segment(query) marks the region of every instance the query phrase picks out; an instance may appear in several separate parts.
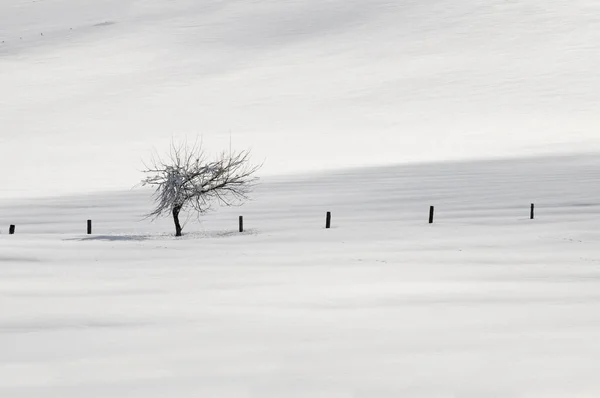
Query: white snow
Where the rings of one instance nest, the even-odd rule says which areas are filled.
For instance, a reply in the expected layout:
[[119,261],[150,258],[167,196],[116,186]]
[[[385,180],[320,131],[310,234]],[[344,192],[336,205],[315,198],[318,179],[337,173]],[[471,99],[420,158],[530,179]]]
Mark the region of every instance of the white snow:
[[[597,366],[600,361],[600,133],[600,4],[593,0],[313,0],[291,1],[261,0],[0,0],[0,398],[190,398],[195,397],[458,398],[502,397],[519,398],[600,397]],[[226,208],[187,224],[184,237],[175,240],[170,219],[149,222],[142,217],[152,209],[148,190],[130,188],[140,181],[142,160],[166,148],[172,138],[192,140],[201,135],[209,153],[233,144],[236,149],[252,148],[256,161],[266,160],[254,201],[241,208]],[[436,205],[435,224],[427,224],[429,205]],[[244,215],[246,233],[237,233],[237,216]],[[324,229],[326,211],[333,213],[333,229]],[[529,220],[529,203],[536,203],[537,219]],[[85,235],[86,219],[93,219],[93,235]],[[8,235],[8,225],[16,224],[16,235]]]
[[600,97],[600,8],[596,0],[330,0],[277,1],[213,0],[111,0],[95,1],[51,0],[37,1],[1,0],[0,7],[0,113],[0,170],[2,198],[129,188],[139,180],[139,168],[152,149],[165,148],[171,138],[202,135],[210,151],[218,151],[229,142],[230,133],[236,148],[252,147],[258,160],[266,159],[265,175],[355,166],[449,159],[481,158],[600,149]]
[[[600,357],[600,228],[600,159],[596,156],[572,156],[347,170],[342,172],[266,179],[248,206],[211,213],[202,224],[189,222],[185,238],[175,240],[169,219],[151,223],[137,217],[149,209],[147,190],[27,200],[0,202],[0,396],[13,398],[138,397],[329,397],[598,397],[600,389],[596,368]],[[237,215],[244,214],[248,233],[237,234]],[[436,205],[436,223],[427,225],[428,205]],[[333,229],[324,230],[325,211],[333,212]],[[94,219],[94,235],[83,235],[87,218]],[[537,203],[537,220],[529,220],[529,203]],[[5,234],[9,222],[18,225],[15,236]]]

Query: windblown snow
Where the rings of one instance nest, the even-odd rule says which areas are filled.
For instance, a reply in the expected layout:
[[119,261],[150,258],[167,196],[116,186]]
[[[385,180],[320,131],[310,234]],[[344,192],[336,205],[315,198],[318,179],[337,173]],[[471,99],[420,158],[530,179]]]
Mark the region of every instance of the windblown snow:
[[[596,397],[600,392],[596,369],[600,356],[597,340],[600,330],[600,204],[600,162],[597,155],[348,170],[332,174],[265,180],[248,206],[208,214],[201,225],[189,221],[185,238],[175,240],[169,219],[152,224],[139,217],[149,208],[148,193],[144,191],[14,201],[0,204],[0,225],[17,224],[16,235],[0,234],[0,396],[20,398],[135,397],[416,397]],[[247,232],[237,233],[237,215],[244,214]],[[427,224],[429,205],[436,205],[435,224]],[[94,220],[94,235],[84,235],[87,218]],[[325,211],[332,211],[332,229],[324,229]],[[529,203],[537,203],[536,220],[529,220]]]
[[142,161],[152,149],[162,150],[172,138],[203,136],[208,149],[218,151],[231,140],[237,148],[252,147],[257,159],[266,160],[264,174],[294,173],[365,165],[600,150],[600,98],[600,6],[595,0],[405,0],[259,1],[225,0],[109,0],[101,1],[47,0],[41,1],[3,0],[0,4],[0,121],[0,169],[9,171],[0,176],[3,195],[18,196],[132,187],[138,179]]
[[[0,222],[0,398],[185,398],[208,397],[412,398],[469,397],[551,398],[599,396],[600,328],[600,133],[600,5],[591,0],[407,0],[253,1],[231,0],[0,0]],[[152,205],[149,190],[132,188],[142,177],[140,169],[153,150],[162,152],[173,138],[193,140],[200,135],[209,154],[227,147],[252,148],[255,161],[266,161],[251,203],[189,219],[182,239],[175,239],[170,219],[144,220]],[[326,211],[332,212],[332,229],[324,229]],[[238,216],[243,214],[246,232],[237,232]],[[435,206],[435,223],[428,224],[429,206]],[[93,220],[93,234],[85,235],[87,219]],[[529,220],[530,203],[535,203],[535,220]]]

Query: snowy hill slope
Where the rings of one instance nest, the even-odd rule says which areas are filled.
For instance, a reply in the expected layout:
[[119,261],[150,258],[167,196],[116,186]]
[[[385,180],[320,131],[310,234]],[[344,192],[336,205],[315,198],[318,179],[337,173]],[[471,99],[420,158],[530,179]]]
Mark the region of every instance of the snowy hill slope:
[[[250,205],[209,214],[202,226],[191,224],[184,239],[173,239],[171,221],[139,222],[138,214],[147,211],[147,192],[123,192],[0,203],[0,396],[24,398],[129,397],[152,398],[345,397],[533,397],[598,397],[600,387],[595,366],[600,359],[600,270],[599,156],[569,157],[346,170],[340,173],[266,180]],[[242,235],[235,231],[237,215],[244,213],[249,231]],[[427,225],[428,205],[437,205],[436,224]],[[83,235],[86,218],[94,218],[95,234]],[[538,204],[538,218],[532,222],[528,217],[530,201]],[[333,229],[323,229],[326,210],[333,211]],[[9,222],[17,223],[17,235],[5,235]]]
[[133,0],[90,2],[67,0],[24,1],[4,0],[0,4],[0,169],[11,170],[0,175],[3,197],[131,187],[137,181],[140,162],[154,146],[160,150],[172,137],[203,135],[209,148],[217,150],[228,142],[230,133],[236,146],[254,148],[257,159],[266,159],[265,174],[417,161],[600,150],[599,117],[600,9],[594,0],[453,1],[449,0],[410,1],[354,0],[284,2],[271,0],[257,1]]
[[[236,230],[238,214],[247,216],[247,226],[265,232],[265,226],[286,229],[289,219],[308,228],[322,227],[325,211],[333,211],[336,223],[365,224],[372,222],[406,222],[412,225],[421,225],[427,218],[430,204],[437,207],[437,222],[461,224],[464,217],[476,223],[479,218],[485,223],[490,218],[510,223],[529,217],[529,204],[535,202],[541,215],[539,222],[576,219],[599,210],[600,186],[600,157],[595,155],[560,156],[472,162],[447,162],[434,164],[348,169],[341,171],[292,176],[266,177],[258,186],[252,200],[242,207],[220,208],[203,216],[200,226],[194,218],[189,220],[188,231],[203,232]],[[0,201],[0,230],[5,233],[9,224],[18,224],[19,234],[78,234],[85,231],[85,220],[93,218],[96,234],[123,234],[172,233],[172,221],[168,219],[153,222],[143,217],[151,208],[151,191],[143,188],[132,190],[70,196],[10,200]]]

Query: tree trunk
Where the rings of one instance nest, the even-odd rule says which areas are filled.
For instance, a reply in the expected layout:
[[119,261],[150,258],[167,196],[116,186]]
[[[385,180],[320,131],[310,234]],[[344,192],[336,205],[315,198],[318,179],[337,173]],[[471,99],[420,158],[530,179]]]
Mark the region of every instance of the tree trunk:
[[182,228],[179,219],[179,214],[181,210],[181,206],[175,206],[172,211],[173,217],[174,222],[176,230],[176,235],[174,236],[178,237],[182,236]]

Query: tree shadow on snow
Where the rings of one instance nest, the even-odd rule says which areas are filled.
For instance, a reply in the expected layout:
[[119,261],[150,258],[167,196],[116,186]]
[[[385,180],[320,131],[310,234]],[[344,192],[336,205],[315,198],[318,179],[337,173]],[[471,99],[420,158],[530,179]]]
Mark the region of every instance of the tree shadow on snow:
[[129,242],[155,240],[179,240],[200,239],[223,238],[229,238],[243,236],[254,235],[258,232],[249,229],[241,233],[237,231],[227,230],[229,231],[192,231],[188,233],[184,232],[182,237],[175,237],[173,233],[146,234],[142,235],[131,234],[127,235],[92,235],[66,239],[66,241],[84,241]]
[[117,241],[143,241],[157,238],[149,235],[96,235],[94,236],[89,236],[74,238],[64,239],[70,241],[112,241],[110,242]]

